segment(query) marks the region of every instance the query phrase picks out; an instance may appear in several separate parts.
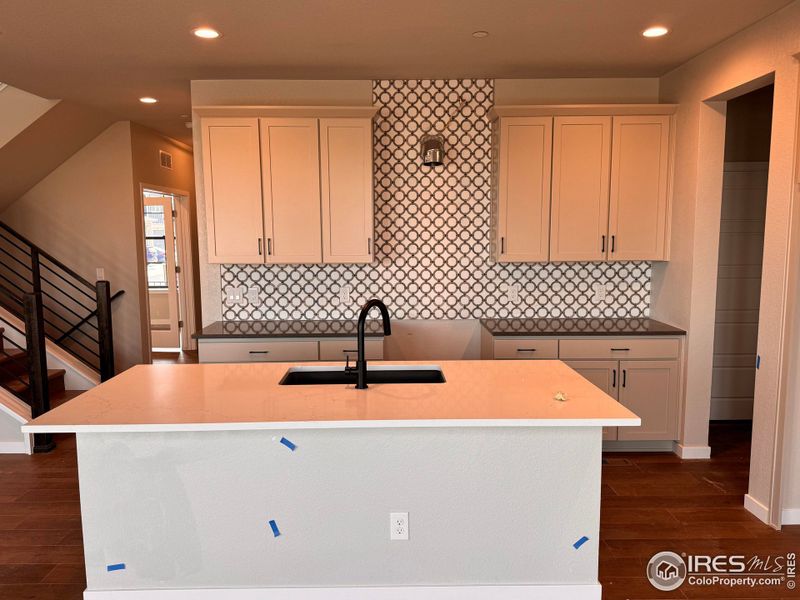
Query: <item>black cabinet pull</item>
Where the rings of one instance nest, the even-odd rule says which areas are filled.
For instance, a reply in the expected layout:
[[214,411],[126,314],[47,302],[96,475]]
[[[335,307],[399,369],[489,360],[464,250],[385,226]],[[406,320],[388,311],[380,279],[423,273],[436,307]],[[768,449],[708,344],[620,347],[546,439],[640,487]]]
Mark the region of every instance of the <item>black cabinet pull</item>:
[[261,256],[262,254],[262,239],[260,238],[258,238],[258,255]]
[[269,351],[263,350],[265,351],[249,351],[249,354],[269,354]]
[[615,251],[615,235],[612,235],[611,238],[611,253],[614,253]]
[[619,352],[626,351],[630,351],[630,348],[611,348],[610,350],[613,352]]
[[267,238],[267,253],[268,255],[272,255],[272,245],[271,238]]
[[534,352],[537,350],[534,348],[519,348],[518,347],[517,352]]
[[612,371],[612,388],[616,388],[617,371],[618,370],[614,369]]
[[501,237],[501,244],[500,253],[503,254],[504,254],[505,250],[504,241],[504,237]]
[[607,236],[603,235],[601,237],[601,253],[605,253],[606,249],[606,237]]
[[357,350],[353,349],[347,350],[349,349],[344,349],[343,348],[342,353],[348,354],[346,353],[357,353]]
[[624,369],[622,371],[622,387],[625,388],[626,386],[627,371],[628,370]]

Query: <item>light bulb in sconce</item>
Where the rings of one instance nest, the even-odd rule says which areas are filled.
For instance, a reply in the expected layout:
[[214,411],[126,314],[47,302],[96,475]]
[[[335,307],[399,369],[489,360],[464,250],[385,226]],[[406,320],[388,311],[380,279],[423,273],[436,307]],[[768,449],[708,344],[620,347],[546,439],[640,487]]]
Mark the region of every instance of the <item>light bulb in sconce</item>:
[[444,146],[444,137],[441,135],[433,135],[429,134],[422,136],[420,153],[422,158],[423,165],[431,167],[443,165],[445,153]]

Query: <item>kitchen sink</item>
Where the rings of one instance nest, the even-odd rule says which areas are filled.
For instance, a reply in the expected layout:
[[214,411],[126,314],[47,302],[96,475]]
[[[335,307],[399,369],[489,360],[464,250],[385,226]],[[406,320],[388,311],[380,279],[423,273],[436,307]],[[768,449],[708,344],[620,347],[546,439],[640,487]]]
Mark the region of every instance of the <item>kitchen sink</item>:
[[[438,366],[420,366],[383,365],[368,367],[366,378],[367,384],[384,384],[445,383],[444,375]],[[278,385],[355,385],[357,381],[357,373],[353,371],[345,371],[343,367],[293,367],[288,370],[280,381]]]

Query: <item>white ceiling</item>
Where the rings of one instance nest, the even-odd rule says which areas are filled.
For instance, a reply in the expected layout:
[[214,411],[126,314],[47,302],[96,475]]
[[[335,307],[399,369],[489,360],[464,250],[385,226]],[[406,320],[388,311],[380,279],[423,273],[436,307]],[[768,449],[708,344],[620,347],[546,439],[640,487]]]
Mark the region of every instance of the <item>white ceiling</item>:
[[[789,4],[791,0],[185,0],[0,0],[0,80],[45,97],[67,99],[99,107],[120,118],[131,119],[186,141],[189,135],[180,116],[190,111],[189,81],[193,79],[271,78],[299,79],[446,78],[473,77],[518,78],[556,77],[659,76],[742,29]],[[218,28],[224,36],[211,42],[195,38],[189,31],[200,24]],[[671,27],[671,35],[657,39],[643,39],[639,32],[656,22]],[[161,102],[148,107],[138,103],[139,96],[156,96]],[[489,38],[473,39],[472,31],[488,30]]]

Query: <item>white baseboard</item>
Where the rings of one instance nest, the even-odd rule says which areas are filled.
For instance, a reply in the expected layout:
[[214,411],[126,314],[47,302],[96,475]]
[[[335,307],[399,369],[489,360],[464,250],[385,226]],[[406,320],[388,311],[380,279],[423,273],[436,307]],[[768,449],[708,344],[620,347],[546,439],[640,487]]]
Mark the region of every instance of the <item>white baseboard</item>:
[[[17,442],[0,442],[0,454],[32,454],[30,446],[23,441]],[[24,436],[27,438],[28,436]]]
[[800,525],[800,508],[790,508],[788,509],[783,509],[781,515],[781,525]]
[[669,441],[647,441],[625,440],[607,440],[603,441],[602,448],[604,452],[669,452],[673,451],[673,442]]
[[677,442],[673,442],[673,452],[681,459],[691,460],[710,459],[711,453],[711,449],[709,445],[699,446],[694,446],[684,445]]
[[769,524],[769,508],[748,494],[745,494],[744,499],[744,506],[746,510],[755,516],[764,523]]
[[264,600],[601,600],[601,585],[596,584],[556,585],[522,585],[432,586],[302,588],[240,588],[186,589],[115,590],[84,591],[84,600]]

